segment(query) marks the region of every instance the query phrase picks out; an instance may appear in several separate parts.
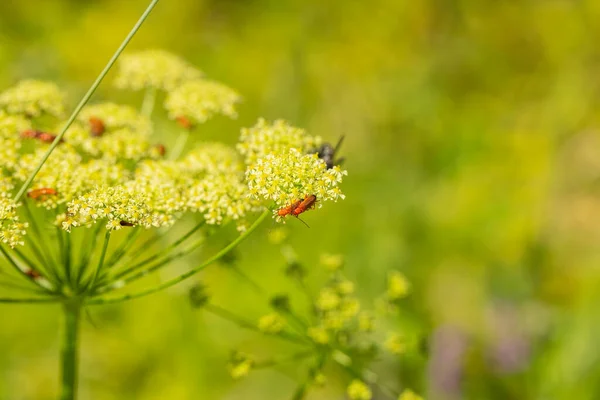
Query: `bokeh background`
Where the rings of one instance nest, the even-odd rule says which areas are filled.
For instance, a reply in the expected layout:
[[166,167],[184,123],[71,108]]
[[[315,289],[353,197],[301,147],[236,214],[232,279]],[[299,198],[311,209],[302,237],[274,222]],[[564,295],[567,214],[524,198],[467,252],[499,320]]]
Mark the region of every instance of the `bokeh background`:
[[[434,398],[497,399],[600,399],[600,310],[600,3],[596,0],[445,0],[328,0],[162,0],[129,48],[164,48],[187,58],[213,77],[239,90],[245,98],[236,121],[216,118],[203,126],[196,140],[220,140],[234,144],[242,126],[252,126],[259,116],[285,119],[333,142],[345,134],[343,149],[349,174],[343,186],[347,200],[305,215],[311,229],[290,221],[291,241],[317,284],[323,274],[317,260],[323,252],[345,254],[347,275],[358,282],[358,292],[366,305],[385,291],[385,275],[396,268],[412,281],[412,296],[404,302],[403,318],[385,321],[387,329],[402,327],[402,319],[418,324],[426,336],[421,356],[382,360],[376,368],[393,388],[407,385]],[[226,362],[232,347],[265,356],[287,350],[280,345],[190,307],[187,295],[191,281],[169,291],[124,304],[90,309],[84,325],[81,393],[83,399],[289,399],[299,377],[297,366],[258,371],[243,381],[234,381],[227,375]],[[146,6],[146,0],[4,0],[0,2],[0,88],[27,77],[55,80],[68,90],[75,104]],[[0,399],[52,399],[57,391],[59,309],[54,306],[0,306]],[[238,266],[274,294],[291,288],[282,273],[283,257],[265,238],[275,223],[269,222],[238,249]],[[202,274],[218,304],[254,319],[268,311],[267,303],[218,265]],[[109,76],[94,98],[140,103],[139,95],[114,91]],[[342,399],[346,381],[340,376],[327,388],[311,392],[310,399]],[[159,131],[167,144],[174,140],[166,128]],[[156,118],[159,127],[168,125],[160,111]],[[190,258],[176,268],[183,269],[199,260]]]

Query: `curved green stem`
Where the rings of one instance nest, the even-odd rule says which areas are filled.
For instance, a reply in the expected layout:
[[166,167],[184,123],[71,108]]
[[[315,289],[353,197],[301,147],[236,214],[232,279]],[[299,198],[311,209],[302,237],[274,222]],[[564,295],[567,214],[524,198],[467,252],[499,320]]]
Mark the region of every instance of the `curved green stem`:
[[271,211],[267,209],[258,218],[248,230],[243,233],[222,250],[200,265],[181,275],[165,282],[157,286],[153,287],[137,292],[115,297],[103,297],[93,298],[87,301],[86,304],[94,305],[120,302],[141,297],[155,293],[175,285],[192,276],[214,262],[218,260],[236,247],[256,229],[271,213]]
[[56,147],[58,146],[66,132],[82,109],[89,100],[95,91],[130,41],[139,29],[159,0],[152,0],[140,18],[126,37],[92,85],[77,106],[48,149],[42,158],[40,162],[28,177],[15,196],[14,201],[18,202],[23,196],[35,177]]

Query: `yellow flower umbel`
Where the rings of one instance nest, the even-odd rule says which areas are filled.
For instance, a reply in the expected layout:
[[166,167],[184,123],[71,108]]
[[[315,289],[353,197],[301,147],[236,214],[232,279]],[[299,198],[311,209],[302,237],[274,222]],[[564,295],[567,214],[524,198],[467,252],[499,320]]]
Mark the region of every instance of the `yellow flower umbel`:
[[389,300],[394,301],[405,297],[409,294],[410,288],[410,283],[402,273],[398,271],[393,271],[389,273],[388,278],[387,296]]
[[217,82],[206,80],[195,80],[184,83],[180,86],[169,93],[165,101],[165,107],[171,119],[186,118],[193,125],[200,124],[205,122],[216,114],[221,114],[233,118],[238,117],[234,106],[241,101],[240,95],[232,89],[224,85]]
[[118,230],[126,226],[135,226],[139,225],[147,228],[158,225],[157,221],[153,221],[151,211],[146,204],[146,200],[144,196],[138,193],[132,193],[127,191],[124,187],[119,186],[115,187],[100,187],[68,203],[66,215],[62,223],[63,229],[70,231],[71,227],[85,226],[89,226],[99,221],[106,221],[106,229],[111,230]]
[[141,90],[149,88],[170,91],[187,81],[197,79],[202,76],[202,72],[181,58],[163,50],[146,50],[120,56],[118,67],[118,73],[114,84],[121,89]]
[[259,330],[265,333],[272,334],[276,334],[280,332],[284,329],[285,325],[285,321],[279,314],[275,313],[271,313],[264,316],[260,318],[258,322],[258,326]]
[[13,87],[6,90],[0,94],[0,108],[11,114],[20,114],[29,117],[37,117],[46,114],[59,117],[64,113],[64,95],[54,83],[35,80],[23,80]]
[[[128,128],[140,134],[149,135],[152,131],[152,124],[149,118],[143,116],[134,108],[130,106],[117,104],[108,102],[109,103],[101,103],[87,106],[83,108],[77,119],[79,122],[87,128],[87,137],[91,136],[90,133],[90,119],[96,118],[101,121],[105,129],[105,133],[110,133],[123,128]],[[67,139],[71,138],[67,135]]]
[[31,123],[25,117],[18,115],[10,115],[5,112],[0,110],[0,168],[14,168],[19,158],[19,151],[21,147],[21,141],[19,137],[20,133],[31,128]]
[[355,379],[348,385],[347,391],[348,397],[352,400],[368,400],[372,399],[372,393],[369,387],[362,381]]
[[[342,181],[342,177],[348,173],[337,167],[327,169],[325,163],[315,154],[304,154],[294,148],[275,154],[269,154],[259,160],[247,169],[246,174],[250,195],[254,199],[272,200],[278,208],[285,207],[310,195],[316,195],[316,207],[320,208],[325,201],[336,201],[345,197],[338,186]],[[281,220],[275,208],[273,212],[275,217]]]
[[398,398],[398,400],[423,400],[423,397],[420,396],[416,394],[411,390],[409,389],[405,389],[400,395]]
[[18,206],[10,197],[10,192],[13,188],[13,185],[7,177],[0,177],[0,242],[8,245],[13,248],[19,245],[24,245],[23,237],[26,233],[27,223],[20,222],[16,211]]
[[245,158],[245,163],[250,165],[256,163],[259,159],[271,154],[281,154],[286,152],[291,149],[295,149],[302,154],[310,152],[320,145],[321,138],[308,135],[304,129],[294,127],[282,120],[278,120],[271,124],[261,118],[256,125],[250,128],[242,128],[239,143],[237,146],[238,150]]
[[243,353],[239,352],[234,352],[231,357],[229,365],[229,373],[233,379],[240,379],[248,375],[254,365],[254,361],[247,355]]

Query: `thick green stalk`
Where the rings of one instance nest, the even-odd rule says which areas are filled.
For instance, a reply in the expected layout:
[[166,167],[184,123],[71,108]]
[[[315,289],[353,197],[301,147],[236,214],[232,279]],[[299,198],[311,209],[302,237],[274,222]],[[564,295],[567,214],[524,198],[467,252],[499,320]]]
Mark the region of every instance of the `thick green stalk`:
[[199,272],[209,265],[218,260],[236,247],[256,229],[271,213],[271,211],[267,209],[258,218],[248,230],[243,233],[223,249],[200,265],[183,274],[154,287],[149,288],[138,292],[116,297],[99,297],[90,299],[85,303],[92,305],[114,303],[138,298],[158,292],[175,285]]
[[81,309],[81,302],[76,299],[68,299],[63,305],[63,316],[64,322],[62,334],[61,363],[61,369],[62,375],[61,382],[61,395],[60,400],[74,400],[77,398],[79,351],[79,333]]
[[105,67],[81,100],[47,151],[42,158],[40,162],[29,176],[15,196],[14,201],[18,202],[23,196],[35,177],[56,147],[58,146],[66,132],[82,109],[89,100],[95,91],[130,41],[139,29],[159,0],[152,0],[150,4],[111,58]]

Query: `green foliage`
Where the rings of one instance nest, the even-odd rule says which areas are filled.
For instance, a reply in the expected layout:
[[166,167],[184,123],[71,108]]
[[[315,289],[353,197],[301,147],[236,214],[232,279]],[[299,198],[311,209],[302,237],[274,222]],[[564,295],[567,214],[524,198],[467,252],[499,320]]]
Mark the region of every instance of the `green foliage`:
[[[598,217],[597,180],[599,176],[598,47],[594,39],[600,32],[600,4],[593,0],[576,1],[462,2],[373,0],[368,2],[328,1],[185,1],[163,2],[132,44],[137,49],[166,47],[191,60],[209,75],[236,88],[243,97],[237,121],[213,120],[189,140],[217,140],[235,144],[239,127],[254,125],[257,115],[285,119],[332,143],[345,133],[343,153],[352,178],[343,184],[346,201],[303,216],[311,228],[289,221],[292,243],[301,260],[316,260],[323,251],[346,254],[344,269],[362,301],[385,294],[388,271],[401,270],[411,284],[399,314],[384,323],[385,332],[402,333],[422,324],[428,327],[429,344],[410,343],[427,351],[429,360],[462,370],[459,389],[467,399],[596,399],[600,393],[598,359],[592,336],[598,331]],[[227,362],[232,346],[254,353],[281,350],[272,340],[240,331],[236,325],[191,309],[184,292],[174,290],[129,304],[90,311],[95,329],[83,315],[82,386],[92,398],[195,399],[199,393],[205,398],[289,398],[298,381],[295,368],[266,370],[234,383],[227,374]],[[33,77],[73,83],[72,92],[83,91],[90,76],[95,76],[145,4],[145,0],[80,2],[59,0],[32,2],[0,2],[0,87],[7,87],[20,79]],[[53,399],[55,371],[56,318],[55,310],[40,306],[1,306],[5,319],[0,336],[0,399],[19,392],[25,399]],[[276,294],[291,287],[277,266],[288,267],[265,239],[278,233],[274,224],[240,248],[238,266]],[[252,289],[223,269],[206,270],[202,280],[211,288],[212,301],[256,320],[269,313]],[[448,369],[427,368],[418,356],[403,356],[401,367],[385,356],[381,362],[381,379],[421,393],[449,388],[433,387]],[[308,399],[331,399],[345,391],[348,382],[334,375],[332,386],[311,392]],[[215,250],[210,245],[180,267],[194,265]],[[116,93],[121,100],[142,103],[141,93]],[[116,92],[108,85],[99,88],[98,99],[114,98]],[[2,161],[14,156],[13,146],[0,147]],[[165,134],[157,140],[173,148],[174,138]],[[163,247],[154,243],[143,250],[148,255]],[[457,356],[463,363],[453,364],[443,357]],[[191,227],[173,227],[179,235]],[[165,124],[168,115],[156,111]],[[224,231],[215,240],[227,240]]]

